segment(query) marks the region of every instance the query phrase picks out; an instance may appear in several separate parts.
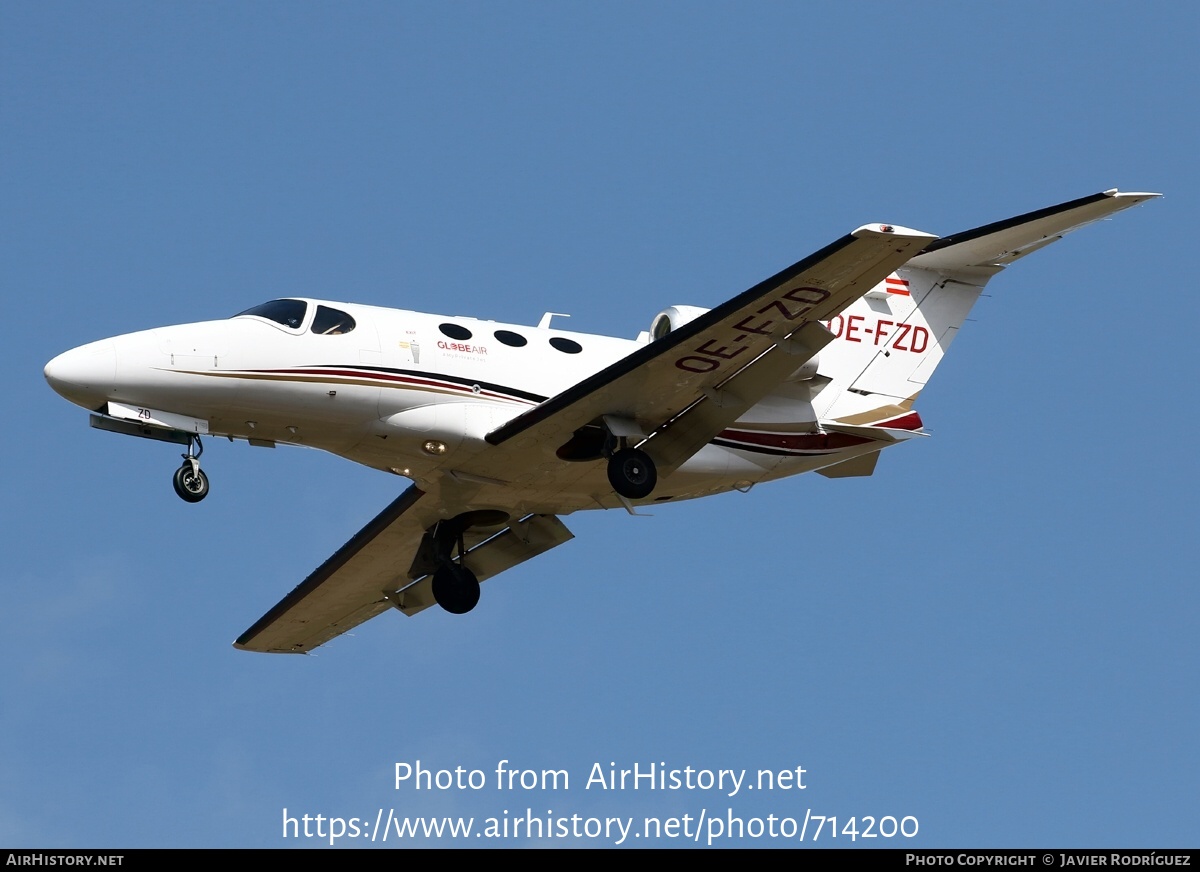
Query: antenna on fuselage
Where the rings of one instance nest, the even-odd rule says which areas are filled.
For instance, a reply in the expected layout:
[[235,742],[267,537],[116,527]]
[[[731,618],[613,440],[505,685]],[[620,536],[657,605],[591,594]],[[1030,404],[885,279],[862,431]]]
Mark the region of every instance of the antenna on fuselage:
[[551,321],[553,317],[570,317],[570,315],[562,313],[546,312],[542,317],[537,326],[540,329],[548,329],[551,325]]

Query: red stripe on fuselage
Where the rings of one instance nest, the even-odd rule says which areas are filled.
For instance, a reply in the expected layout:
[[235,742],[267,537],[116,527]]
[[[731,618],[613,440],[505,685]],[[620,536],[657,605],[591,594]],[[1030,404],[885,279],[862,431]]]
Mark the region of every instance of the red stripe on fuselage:
[[862,445],[874,441],[867,438],[834,432],[828,433],[773,433],[754,431],[745,431],[726,429],[715,438],[744,443],[748,446],[757,446],[789,451],[833,451]]
[[896,429],[914,431],[923,429],[923,423],[919,414],[915,410],[903,416],[873,425],[882,428]]
[[293,375],[310,375],[372,381],[379,381],[395,384],[430,387],[475,396],[533,404],[530,400],[496,392],[481,388],[478,393],[468,386],[451,382],[420,378],[411,376],[370,371],[346,369],[299,368],[282,370],[262,370],[248,371],[256,374],[271,375],[282,377]]

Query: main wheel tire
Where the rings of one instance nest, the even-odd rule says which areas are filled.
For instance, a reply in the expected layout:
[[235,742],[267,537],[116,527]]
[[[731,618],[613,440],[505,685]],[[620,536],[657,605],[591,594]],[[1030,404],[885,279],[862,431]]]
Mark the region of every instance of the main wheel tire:
[[432,581],[432,591],[436,602],[446,611],[452,614],[465,614],[474,608],[480,597],[480,585],[475,575],[467,567],[456,564],[447,564],[440,567],[434,574]]
[[653,460],[643,451],[633,448],[626,448],[615,452],[608,461],[607,473],[611,486],[616,493],[629,499],[641,499],[650,495],[657,483],[657,473]]
[[201,501],[209,494],[209,482],[205,473],[201,469],[193,470],[191,463],[184,463],[175,473],[173,477],[173,486],[178,496],[187,502],[194,503]]

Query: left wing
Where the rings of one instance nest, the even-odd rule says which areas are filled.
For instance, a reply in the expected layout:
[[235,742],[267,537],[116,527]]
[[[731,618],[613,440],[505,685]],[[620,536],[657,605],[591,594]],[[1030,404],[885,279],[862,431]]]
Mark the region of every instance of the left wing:
[[818,322],[833,318],[937,237],[897,226],[866,225],[490,432],[485,439],[494,446],[508,445],[520,451],[557,449],[578,429],[607,416],[646,436],[663,432],[646,447],[665,470],[674,468],[754,404],[829,341],[828,333]]
[[[411,616],[433,604],[430,576],[418,574],[415,580],[409,574],[427,529],[455,508],[433,498],[429,503],[421,503],[426,494],[413,485],[234,642],[236,649],[274,653],[305,653],[393,607]],[[492,534],[468,536],[466,562],[481,582],[574,537],[554,515],[530,515]]]

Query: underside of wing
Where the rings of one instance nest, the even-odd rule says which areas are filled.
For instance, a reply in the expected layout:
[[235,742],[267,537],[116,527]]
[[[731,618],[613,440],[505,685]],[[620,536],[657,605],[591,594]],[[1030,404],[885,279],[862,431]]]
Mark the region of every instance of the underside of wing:
[[[238,649],[271,653],[305,653],[393,607],[409,616],[435,604],[431,575],[451,556],[453,545],[460,549],[456,563],[469,569],[477,584],[573,538],[568,528],[554,515],[532,515],[509,522],[505,513],[472,511],[464,505],[452,506],[445,501],[447,488],[436,487],[428,495],[413,485],[234,642]],[[446,535],[439,550],[439,530]]]
[[[890,225],[867,225],[786,269],[489,433],[487,442],[535,453],[553,453],[583,427],[602,421],[619,436],[650,436],[675,420],[672,438],[661,435],[653,452],[668,470],[686,458],[819,350],[825,340],[820,322],[834,317],[937,237]],[[704,414],[693,412],[686,428],[680,422],[681,414],[707,402]]]
[[[571,539],[573,535],[557,517],[552,515],[530,515],[487,538],[467,551],[465,562],[477,580],[481,582]],[[388,597],[390,603],[407,615],[413,615],[435,604],[431,575],[424,574],[411,584]]]
[[425,526],[412,509],[425,494],[413,485],[236,640],[235,647],[244,650],[275,653],[305,653],[388,609],[390,604],[385,594],[410,583],[406,573],[425,535]]
[[1001,268],[1062,238],[1064,234],[1161,195],[1155,193],[1125,192],[1111,189],[1102,192],[937,239],[910,261],[910,266],[938,270],[954,270],[970,268]]

